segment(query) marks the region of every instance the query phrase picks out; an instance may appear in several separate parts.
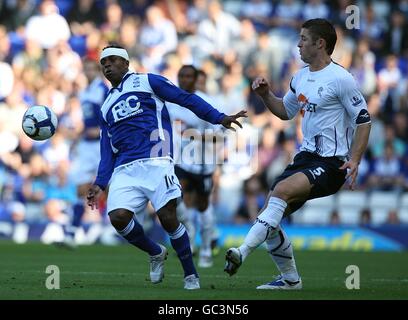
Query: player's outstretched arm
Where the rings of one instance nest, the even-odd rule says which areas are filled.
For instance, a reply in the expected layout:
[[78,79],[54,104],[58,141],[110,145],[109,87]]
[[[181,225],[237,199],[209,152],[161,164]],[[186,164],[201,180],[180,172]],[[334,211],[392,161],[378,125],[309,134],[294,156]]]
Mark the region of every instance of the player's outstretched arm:
[[148,74],[149,83],[154,93],[160,98],[165,101],[168,101],[177,104],[190,110],[201,119],[213,124],[220,124],[222,119],[225,117],[225,114],[221,113],[216,109],[199,96],[195,94],[189,93],[177,87],[173,84],[167,79],[161,76],[152,74]]
[[101,188],[97,185],[93,185],[88,189],[87,196],[87,205],[91,207],[91,209],[97,209],[98,207],[98,199],[100,194]]
[[220,123],[226,128],[231,130],[236,131],[234,127],[232,127],[232,123],[233,123],[242,128],[242,127],[241,123],[236,120],[239,118],[246,118],[247,116],[247,111],[243,111],[245,110],[239,112],[234,115],[229,116],[227,115],[222,119]]
[[285,108],[283,104],[283,100],[275,96],[270,89],[269,83],[265,78],[261,77],[257,77],[252,84],[252,88],[255,92],[263,101],[266,107],[276,116],[283,120],[287,120],[289,119]]

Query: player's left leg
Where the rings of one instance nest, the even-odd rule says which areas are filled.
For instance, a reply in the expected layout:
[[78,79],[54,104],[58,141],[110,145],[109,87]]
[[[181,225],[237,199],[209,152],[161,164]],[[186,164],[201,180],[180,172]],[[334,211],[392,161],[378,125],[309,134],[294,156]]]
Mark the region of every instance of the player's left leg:
[[196,222],[196,211],[194,207],[195,199],[195,193],[194,191],[196,182],[193,176],[188,172],[176,165],[174,170],[177,177],[178,178],[183,191],[182,200],[177,207],[177,218],[185,227],[189,236],[190,243],[193,256],[195,252]]
[[213,265],[211,244],[215,227],[215,219],[214,214],[213,207],[210,202],[210,194],[206,193],[197,194],[196,200],[196,206],[199,213],[198,218],[200,229],[201,241],[201,245],[199,255],[199,259],[198,266],[203,268],[207,268]]
[[185,189],[182,181],[180,181],[183,189],[183,201],[178,205],[177,210],[177,217],[182,224],[184,225],[187,230],[189,237],[191,249],[194,255],[195,247],[195,238],[196,234],[195,217],[195,210],[193,206],[195,196],[193,192]]
[[[195,268],[192,255],[189,238],[188,234],[184,225],[178,220],[176,211],[177,201],[181,196],[181,187],[178,179],[174,172],[174,164],[167,159],[162,159],[158,160],[152,160],[143,164],[142,170],[146,170],[148,182],[144,182],[142,189],[144,194],[148,197],[157,213],[160,221],[163,227],[169,235],[171,244],[178,256],[184,271],[184,289],[199,289],[200,287],[198,274]],[[152,185],[149,187],[149,181]]]
[[297,270],[291,242],[289,238],[281,226],[278,226],[268,237],[266,243],[268,252],[278,268],[281,275],[273,281],[257,287],[257,289],[267,289],[290,290],[297,290],[302,289],[302,282]]
[[164,229],[168,232],[171,244],[176,252],[178,256],[184,271],[184,280],[185,282],[184,289],[199,289],[200,287],[198,274],[195,268],[188,235],[186,229],[183,224],[181,224],[177,218],[176,209],[177,204],[176,199],[172,199],[156,212]]

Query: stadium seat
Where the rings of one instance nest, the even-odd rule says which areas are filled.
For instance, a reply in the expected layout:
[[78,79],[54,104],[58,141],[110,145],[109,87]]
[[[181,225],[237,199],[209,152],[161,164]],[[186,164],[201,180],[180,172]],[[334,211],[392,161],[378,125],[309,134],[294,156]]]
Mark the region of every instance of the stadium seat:
[[60,15],[61,15],[65,17],[69,14],[69,12],[74,4],[74,2],[70,0],[55,0],[55,2],[59,10]]
[[388,215],[389,211],[398,209],[398,203],[399,197],[398,193],[390,191],[391,192],[381,191],[373,191],[368,198],[369,209],[371,210],[371,214],[372,224],[377,225],[381,224],[386,222]]
[[304,223],[303,212],[303,207],[291,214],[291,223],[296,224],[300,224]]
[[399,206],[398,215],[401,222],[401,223],[405,223],[408,224],[408,192],[405,192],[401,197],[399,202]]
[[69,42],[70,45],[73,51],[74,51],[79,55],[82,57],[85,56],[87,50],[86,45],[86,37],[81,35],[79,36],[74,35],[70,37]]
[[335,194],[330,196],[321,198],[314,199],[307,201],[301,210],[293,215],[294,223],[315,224],[328,224],[330,219],[331,212],[335,207],[335,201],[336,203]]
[[340,222],[343,224],[354,225],[359,223],[361,210],[367,206],[367,197],[365,191],[347,191],[345,190],[338,193],[337,209],[339,213],[340,218]]
[[16,32],[10,32],[8,33],[10,44],[10,50],[11,54],[13,57],[15,56],[23,50],[25,49],[25,40],[21,35]]

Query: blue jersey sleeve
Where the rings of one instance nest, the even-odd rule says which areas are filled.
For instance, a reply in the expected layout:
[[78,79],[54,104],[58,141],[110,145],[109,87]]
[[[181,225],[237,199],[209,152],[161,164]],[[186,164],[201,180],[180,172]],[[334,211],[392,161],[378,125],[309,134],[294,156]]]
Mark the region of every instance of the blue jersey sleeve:
[[190,110],[194,113],[200,118],[204,120],[213,124],[220,124],[222,120],[226,115],[220,112],[209,104],[204,100],[198,96],[194,94],[189,93],[179,88],[173,84],[167,79],[159,75],[152,74],[148,74],[149,83],[154,93],[160,98],[166,101],[172,102],[177,104]]
[[103,191],[108,184],[114,169],[115,159],[115,155],[113,152],[109,136],[108,135],[107,127],[106,123],[101,123],[101,127],[100,148],[101,158],[99,163],[97,176],[94,184],[99,186]]

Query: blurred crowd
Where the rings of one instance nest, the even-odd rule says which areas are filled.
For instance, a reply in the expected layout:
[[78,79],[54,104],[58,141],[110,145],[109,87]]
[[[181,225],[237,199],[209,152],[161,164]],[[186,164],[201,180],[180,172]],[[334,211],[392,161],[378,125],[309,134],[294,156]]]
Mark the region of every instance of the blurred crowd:
[[[372,120],[372,127],[368,150],[361,164],[357,187],[368,192],[380,190],[402,194],[408,190],[408,1],[290,0],[275,1],[259,0],[156,0],[0,0],[0,219],[16,221],[53,221],[63,223],[69,219],[70,206],[76,201],[76,189],[70,178],[70,166],[82,128],[82,113],[78,93],[87,85],[83,70],[83,57],[98,60],[101,49],[113,41],[126,48],[131,58],[131,68],[136,71],[160,73],[176,83],[178,69],[185,64],[193,64],[207,73],[206,91],[220,111],[231,114],[245,108],[249,114],[241,134],[257,136],[257,153],[248,154],[245,147],[239,157],[249,160],[239,165],[226,157],[216,172],[213,202],[219,222],[251,222],[262,206],[270,184],[283,170],[297,151],[302,138],[299,128],[301,116],[294,121],[281,121],[270,113],[250,89],[251,80],[260,75],[268,78],[276,95],[283,96],[288,88],[291,75],[304,65],[298,56],[297,43],[301,22],[311,18],[327,18],[336,25],[338,40],[332,58],[354,75],[366,99]],[[27,107],[36,104],[50,106],[59,118],[58,132],[48,142],[34,142],[21,132],[21,118]],[[89,212],[84,217],[85,222],[101,221],[101,215]],[[350,14],[354,14],[352,29],[346,27]]]

